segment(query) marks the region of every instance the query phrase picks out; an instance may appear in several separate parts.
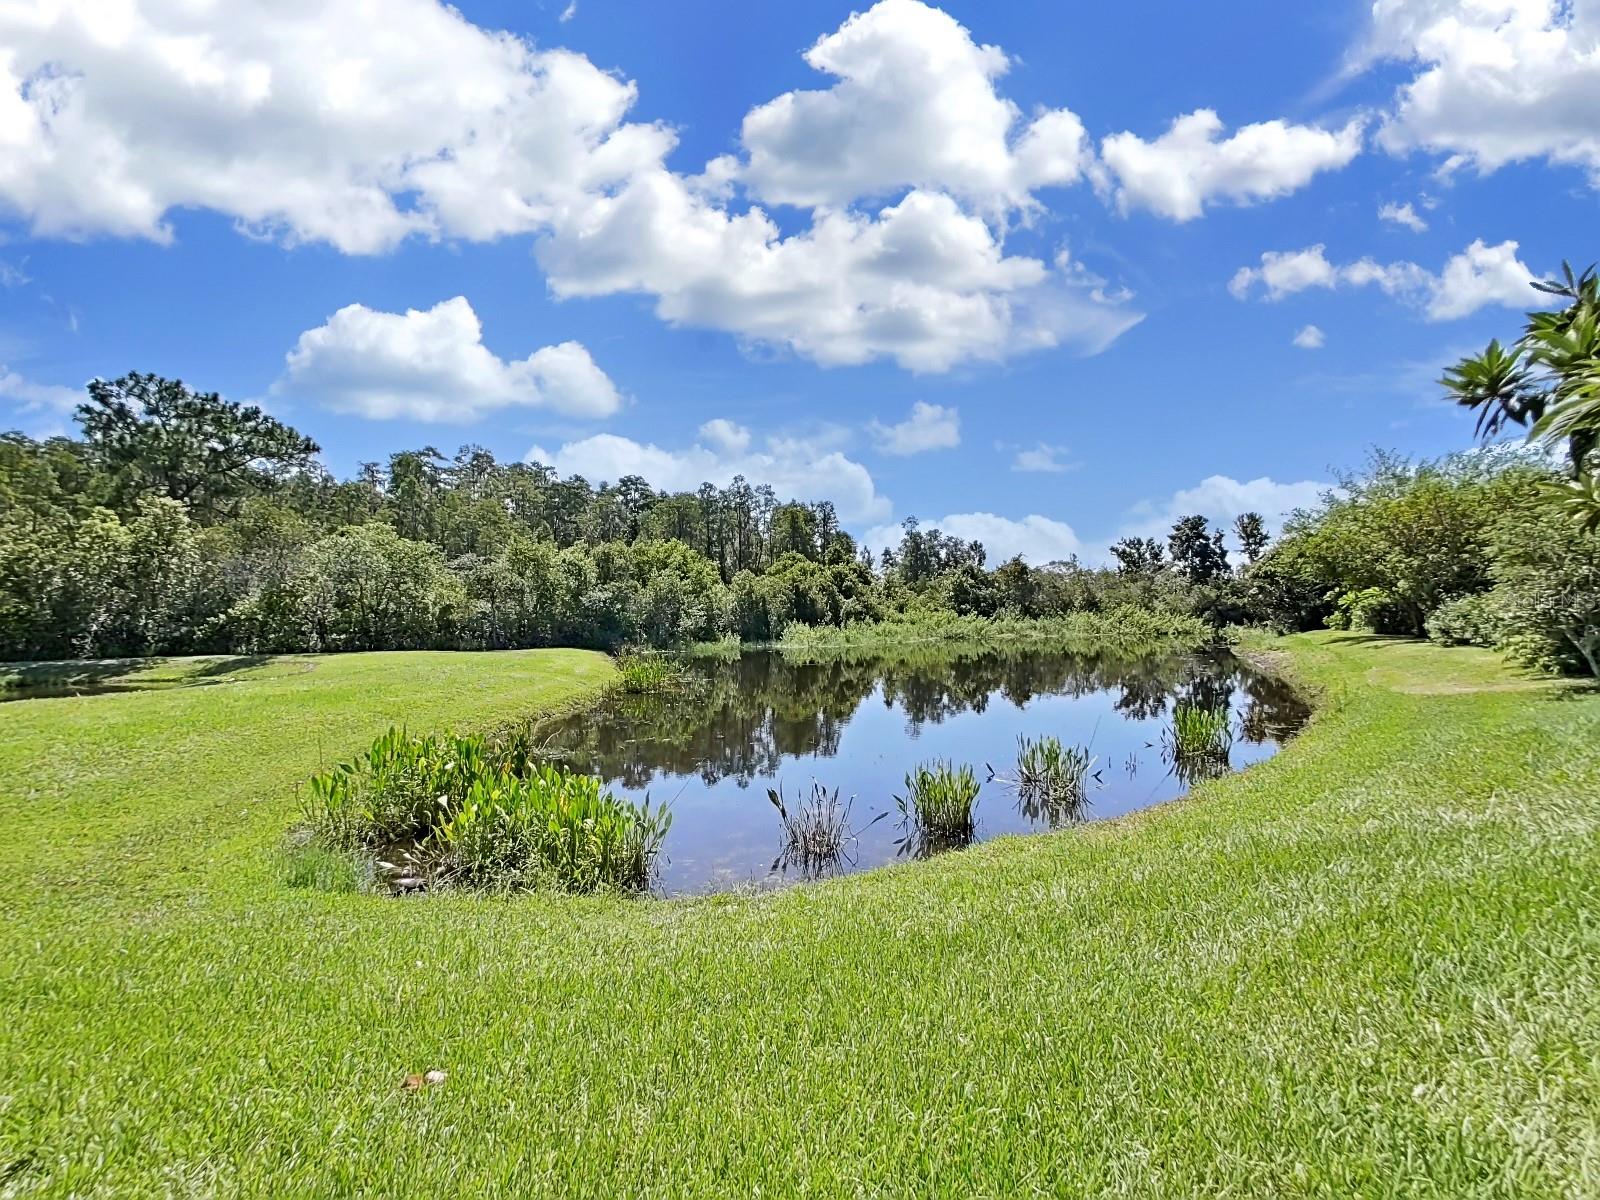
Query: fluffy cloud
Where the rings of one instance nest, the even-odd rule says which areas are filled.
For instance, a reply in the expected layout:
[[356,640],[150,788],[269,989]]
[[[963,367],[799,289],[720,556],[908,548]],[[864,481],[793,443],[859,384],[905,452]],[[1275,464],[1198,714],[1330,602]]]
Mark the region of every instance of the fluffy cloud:
[[1264,288],[1267,299],[1276,301],[1286,296],[1314,287],[1334,287],[1340,275],[1326,257],[1325,245],[1319,244],[1300,251],[1262,253],[1260,267],[1241,267],[1230,280],[1229,291],[1236,299],[1247,299],[1258,283]]
[[1539,296],[1533,288],[1534,276],[1516,256],[1518,244],[1512,240],[1492,247],[1477,239],[1464,251],[1449,260],[1432,290],[1426,311],[1431,320],[1445,320],[1467,316],[1483,307],[1496,304],[1521,309],[1529,308]]
[[770,484],[781,497],[810,501],[832,500],[845,522],[883,521],[890,511],[889,501],[878,493],[868,469],[836,450],[827,450],[815,442],[797,438],[771,437],[760,450],[751,449],[750,431],[721,419],[702,426],[702,441],[681,449],[668,449],[613,434],[601,434],[560,446],[554,453],[536,446],[530,449],[526,459],[549,465],[563,475],[579,474],[592,481],[614,481],[627,474],[639,475],[656,487],[675,491],[696,489],[705,481],[724,487],[737,475],[757,484]]
[[699,430],[700,437],[721,451],[731,454],[741,454],[748,450],[752,440],[750,430],[724,418],[715,418],[703,424]]
[[1381,205],[1378,215],[1381,221],[1406,227],[1414,232],[1425,232],[1428,228],[1427,222],[1415,211],[1414,205],[1409,202],[1403,204],[1391,202]]
[[1060,457],[1068,453],[1068,447],[1039,442],[1034,447],[1020,449],[1014,457],[1011,469],[1016,472],[1053,473],[1063,473],[1073,468],[1076,464],[1062,461]]
[[82,390],[56,385],[40,384],[30,380],[0,364],[0,397],[12,401],[24,411],[47,411],[69,414],[86,399]]
[[[981,542],[985,546],[987,564],[992,567],[1019,555],[1036,567],[1082,554],[1084,547],[1074,530],[1068,524],[1037,514],[1031,514],[1018,520],[983,512],[950,514],[940,519],[922,523],[924,528],[937,528],[949,536]],[[876,551],[898,544],[902,531],[899,525],[885,524],[867,530],[863,542]]]
[[626,188],[570,211],[540,245],[539,257],[558,296],[589,296],[631,291],[655,296],[657,314],[670,323],[722,328],[755,343],[780,346],[825,365],[851,365],[887,357],[912,370],[938,372],[969,360],[996,360],[1029,350],[1066,345],[1089,354],[1100,351],[1142,318],[1117,297],[1108,297],[1034,258],[1007,255],[994,230],[944,193],[914,191],[872,217],[846,210],[819,210],[810,228],[787,238],[761,209],[735,214],[708,201],[679,176],[659,169],[636,177]]
[[1230,281],[1229,290],[1237,299],[1247,299],[1260,287],[1266,299],[1273,302],[1306,289],[1375,285],[1387,293],[1419,306],[1430,321],[1441,321],[1465,317],[1490,304],[1524,309],[1536,298],[1533,273],[1517,258],[1518,243],[1510,240],[1492,247],[1479,239],[1448,260],[1437,276],[1417,264],[1405,261],[1382,265],[1369,257],[1341,267],[1329,262],[1321,243],[1297,252],[1264,252],[1259,266],[1241,268]]
[[809,206],[847,205],[863,197],[888,195],[908,186],[944,190],[989,209],[1029,206],[1033,188],[1077,182],[1094,156],[1080,119],[1067,109],[1050,110],[1023,124],[1018,106],[995,91],[1010,62],[1000,47],[976,44],[966,29],[947,13],[914,0],[883,0],[819,40],[804,56],[809,65],[840,80],[828,90],[791,91],[750,111],[743,121],[742,141],[747,161],[721,160],[712,174],[741,179],[766,202]]
[[1118,536],[1164,537],[1178,518],[1194,514],[1204,515],[1215,524],[1228,528],[1242,512],[1260,512],[1272,532],[1278,530],[1286,517],[1296,509],[1314,506],[1328,488],[1327,484],[1314,481],[1281,483],[1267,476],[1243,482],[1224,475],[1212,475],[1191,488],[1179,490],[1163,502],[1148,501],[1136,506]]
[[285,375],[274,385],[273,392],[308,397],[332,408],[374,418],[405,417],[425,421],[471,421],[491,410],[514,406],[551,409],[568,415],[594,417],[612,414],[621,405],[617,389],[581,344],[572,341],[542,348],[521,361],[503,361],[483,344],[481,323],[466,298],[457,296],[425,311],[379,312],[355,303],[337,311],[325,324],[302,334],[287,356]]
[[873,420],[867,428],[880,452],[897,456],[909,456],[933,450],[954,448],[960,444],[960,425],[958,411],[953,407],[946,407],[918,401],[914,403],[908,418],[891,426]]
[[1293,339],[1293,345],[1302,349],[1312,350],[1322,348],[1325,344],[1325,334],[1319,327],[1313,324],[1308,324],[1298,331]]
[[1231,137],[1221,138],[1225,126],[1214,110],[1203,109],[1175,119],[1168,131],[1149,143],[1129,131],[1104,138],[1100,152],[1106,166],[1116,177],[1115,197],[1122,212],[1141,207],[1180,223],[1200,217],[1207,204],[1220,200],[1243,204],[1285,196],[1306,185],[1318,172],[1345,167],[1363,148],[1363,124],[1357,120],[1336,131],[1275,120],[1241,127]]
[[1583,166],[1600,187],[1600,128],[1593,115],[1600,110],[1600,9],[1590,0],[1470,0],[1448,4],[1440,0],[1376,0],[1366,58],[1395,57],[1416,63],[1417,75],[1399,89],[1378,134],[1378,144],[1395,153],[1423,150],[1446,155],[1445,170],[1467,165],[1485,173],[1511,162],[1540,159]]
[[485,32],[436,0],[386,0],[382,6],[321,3],[317,0],[232,0],[226,5],[137,0],[119,4],[25,3],[0,7],[0,202],[19,212],[39,234],[78,236],[104,233],[169,240],[166,213],[177,207],[207,208],[233,217],[245,228],[295,241],[324,241],[348,253],[380,252],[413,235],[484,239],[535,230],[583,194],[615,185],[670,150],[674,137],[660,126],[621,123],[635,90],[571,52],[535,50],[515,37]]
[[[679,175],[665,165],[676,136],[660,124],[627,121],[636,89],[579,56],[482,30],[436,0],[384,0],[383,6],[328,6],[309,0],[242,0],[228,5],[129,0],[114,7],[42,2],[0,9],[0,203],[49,236],[108,234],[170,240],[173,209],[204,208],[232,217],[251,235],[326,242],[347,253],[378,253],[411,236],[484,240],[530,233],[557,295],[647,294],[664,321],[720,330],[832,366],[889,358],[912,370],[934,371],[1056,346],[1097,353],[1140,319],[1121,295],[1085,285],[1079,274],[1004,250],[1009,212],[1035,206],[1029,189],[1076,179],[1090,158],[1077,117],[1058,109],[1026,121],[993,87],[1008,61],[941,12],[912,0],[885,0],[815,44],[808,60],[840,81],[828,91],[788,93],[748,114],[743,157],[715,160],[701,176]],[[760,207],[735,203],[739,186],[753,198],[822,205],[788,237]],[[875,213],[852,205],[918,185]]]

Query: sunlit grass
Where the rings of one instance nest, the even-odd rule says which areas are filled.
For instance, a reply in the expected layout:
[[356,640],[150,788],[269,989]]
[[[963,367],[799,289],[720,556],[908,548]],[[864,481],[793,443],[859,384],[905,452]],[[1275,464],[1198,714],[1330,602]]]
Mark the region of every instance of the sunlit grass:
[[[1313,724],[1272,761],[1200,786],[1190,801],[1045,837],[996,839],[960,853],[775,893],[656,902],[536,893],[507,900],[457,892],[415,902],[290,884],[278,855],[297,816],[294,782],[360,749],[385,727],[488,729],[608,683],[608,660],[584,654],[386,655],[320,659],[310,673],[234,685],[0,705],[0,869],[8,880],[0,932],[0,1194],[53,1196],[596,1195],[1585,1196],[1600,1194],[1600,1021],[1594,970],[1600,951],[1600,696],[1517,677],[1478,652],[1316,634],[1278,644],[1322,702]],[[412,1093],[403,1080],[434,1068],[446,1081]]]

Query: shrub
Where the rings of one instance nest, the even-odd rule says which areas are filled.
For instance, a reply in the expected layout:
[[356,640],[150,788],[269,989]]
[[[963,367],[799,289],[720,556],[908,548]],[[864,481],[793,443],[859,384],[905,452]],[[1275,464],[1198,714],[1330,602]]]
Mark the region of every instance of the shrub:
[[1379,633],[1399,632],[1408,629],[1408,620],[1404,606],[1393,594],[1382,588],[1370,587],[1362,590],[1345,592],[1339,599],[1332,614],[1327,619],[1328,628],[1339,630],[1352,630]]
[[1502,637],[1502,617],[1493,593],[1477,593],[1449,600],[1426,619],[1425,628],[1430,640],[1445,645],[1472,645],[1490,647],[1498,645]]
[[1499,644],[1515,659],[1542,668],[1600,677],[1600,537],[1572,520],[1557,497],[1541,492],[1504,514],[1495,531],[1493,572],[1497,583],[1492,594],[1498,618]]

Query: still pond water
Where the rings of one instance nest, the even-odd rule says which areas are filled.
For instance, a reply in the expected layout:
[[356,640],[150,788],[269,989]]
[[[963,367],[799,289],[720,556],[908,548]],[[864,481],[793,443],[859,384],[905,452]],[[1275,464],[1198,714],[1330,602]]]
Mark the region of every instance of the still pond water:
[[[1267,759],[1306,720],[1307,708],[1283,683],[1226,654],[1121,657],[1074,654],[1030,646],[1010,651],[935,652],[802,663],[771,651],[686,661],[694,684],[679,694],[612,697],[601,706],[548,724],[541,730],[574,768],[604,777],[616,794],[670,805],[674,818],[659,867],[659,890],[671,894],[794,880],[797,875],[781,866],[780,822],[766,791],[780,786],[791,804],[816,782],[853,800],[850,824],[860,834],[829,874],[870,868],[903,857],[907,840],[896,802],[908,769],[931,758],[972,765],[980,781],[1015,769],[1018,737],[1057,736],[1065,745],[1087,745],[1096,760],[1088,798],[1088,819],[1113,817],[1183,795],[1193,781],[1162,754],[1162,736],[1177,700],[1229,706],[1235,739],[1225,771]],[[977,838],[1048,829],[1048,819],[1031,815],[1002,779],[985,782],[976,810]]]

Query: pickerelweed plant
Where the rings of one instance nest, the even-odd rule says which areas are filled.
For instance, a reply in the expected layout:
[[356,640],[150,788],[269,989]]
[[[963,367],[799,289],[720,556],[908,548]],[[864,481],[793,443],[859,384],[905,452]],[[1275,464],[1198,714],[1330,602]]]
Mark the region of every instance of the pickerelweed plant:
[[947,761],[935,761],[919,765],[905,777],[905,795],[895,796],[907,834],[902,846],[906,851],[920,856],[940,850],[964,845],[971,841],[975,831],[974,809],[980,788],[973,769],[967,765],[954,766]]
[[679,690],[687,684],[687,674],[682,666],[670,659],[659,655],[625,652],[616,659],[619,677],[616,688],[626,694],[654,694]]
[[991,777],[1006,783],[1017,792],[1020,809],[1030,820],[1047,822],[1053,827],[1082,821],[1086,813],[1088,781],[1092,778],[1099,781],[1099,774],[1094,771],[1095,759],[1086,747],[1065,745],[1052,735],[1032,740],[1023,736],[1018,739],[1019,755],[1015,774],[997,774],[991,769]]
[[488,889],[638,892],[644,889],[672,818],[668,810],[616,799],[597,778],[575,773],[558,764],[535,761],[521,738],[500,742],[475,736],[415,735],[392,727],[362,756],[311,777],[304,811],[317,841],[337,849],[382,851],[405,862],[430,882]]
[[1172,723],[1166,733],[1166,748],[1175,762],[1200,759],[1226,762],[1233,743],[1233,733],[1228,709],[1225,705],[1209,706],[1180,700],[1174,707]]

